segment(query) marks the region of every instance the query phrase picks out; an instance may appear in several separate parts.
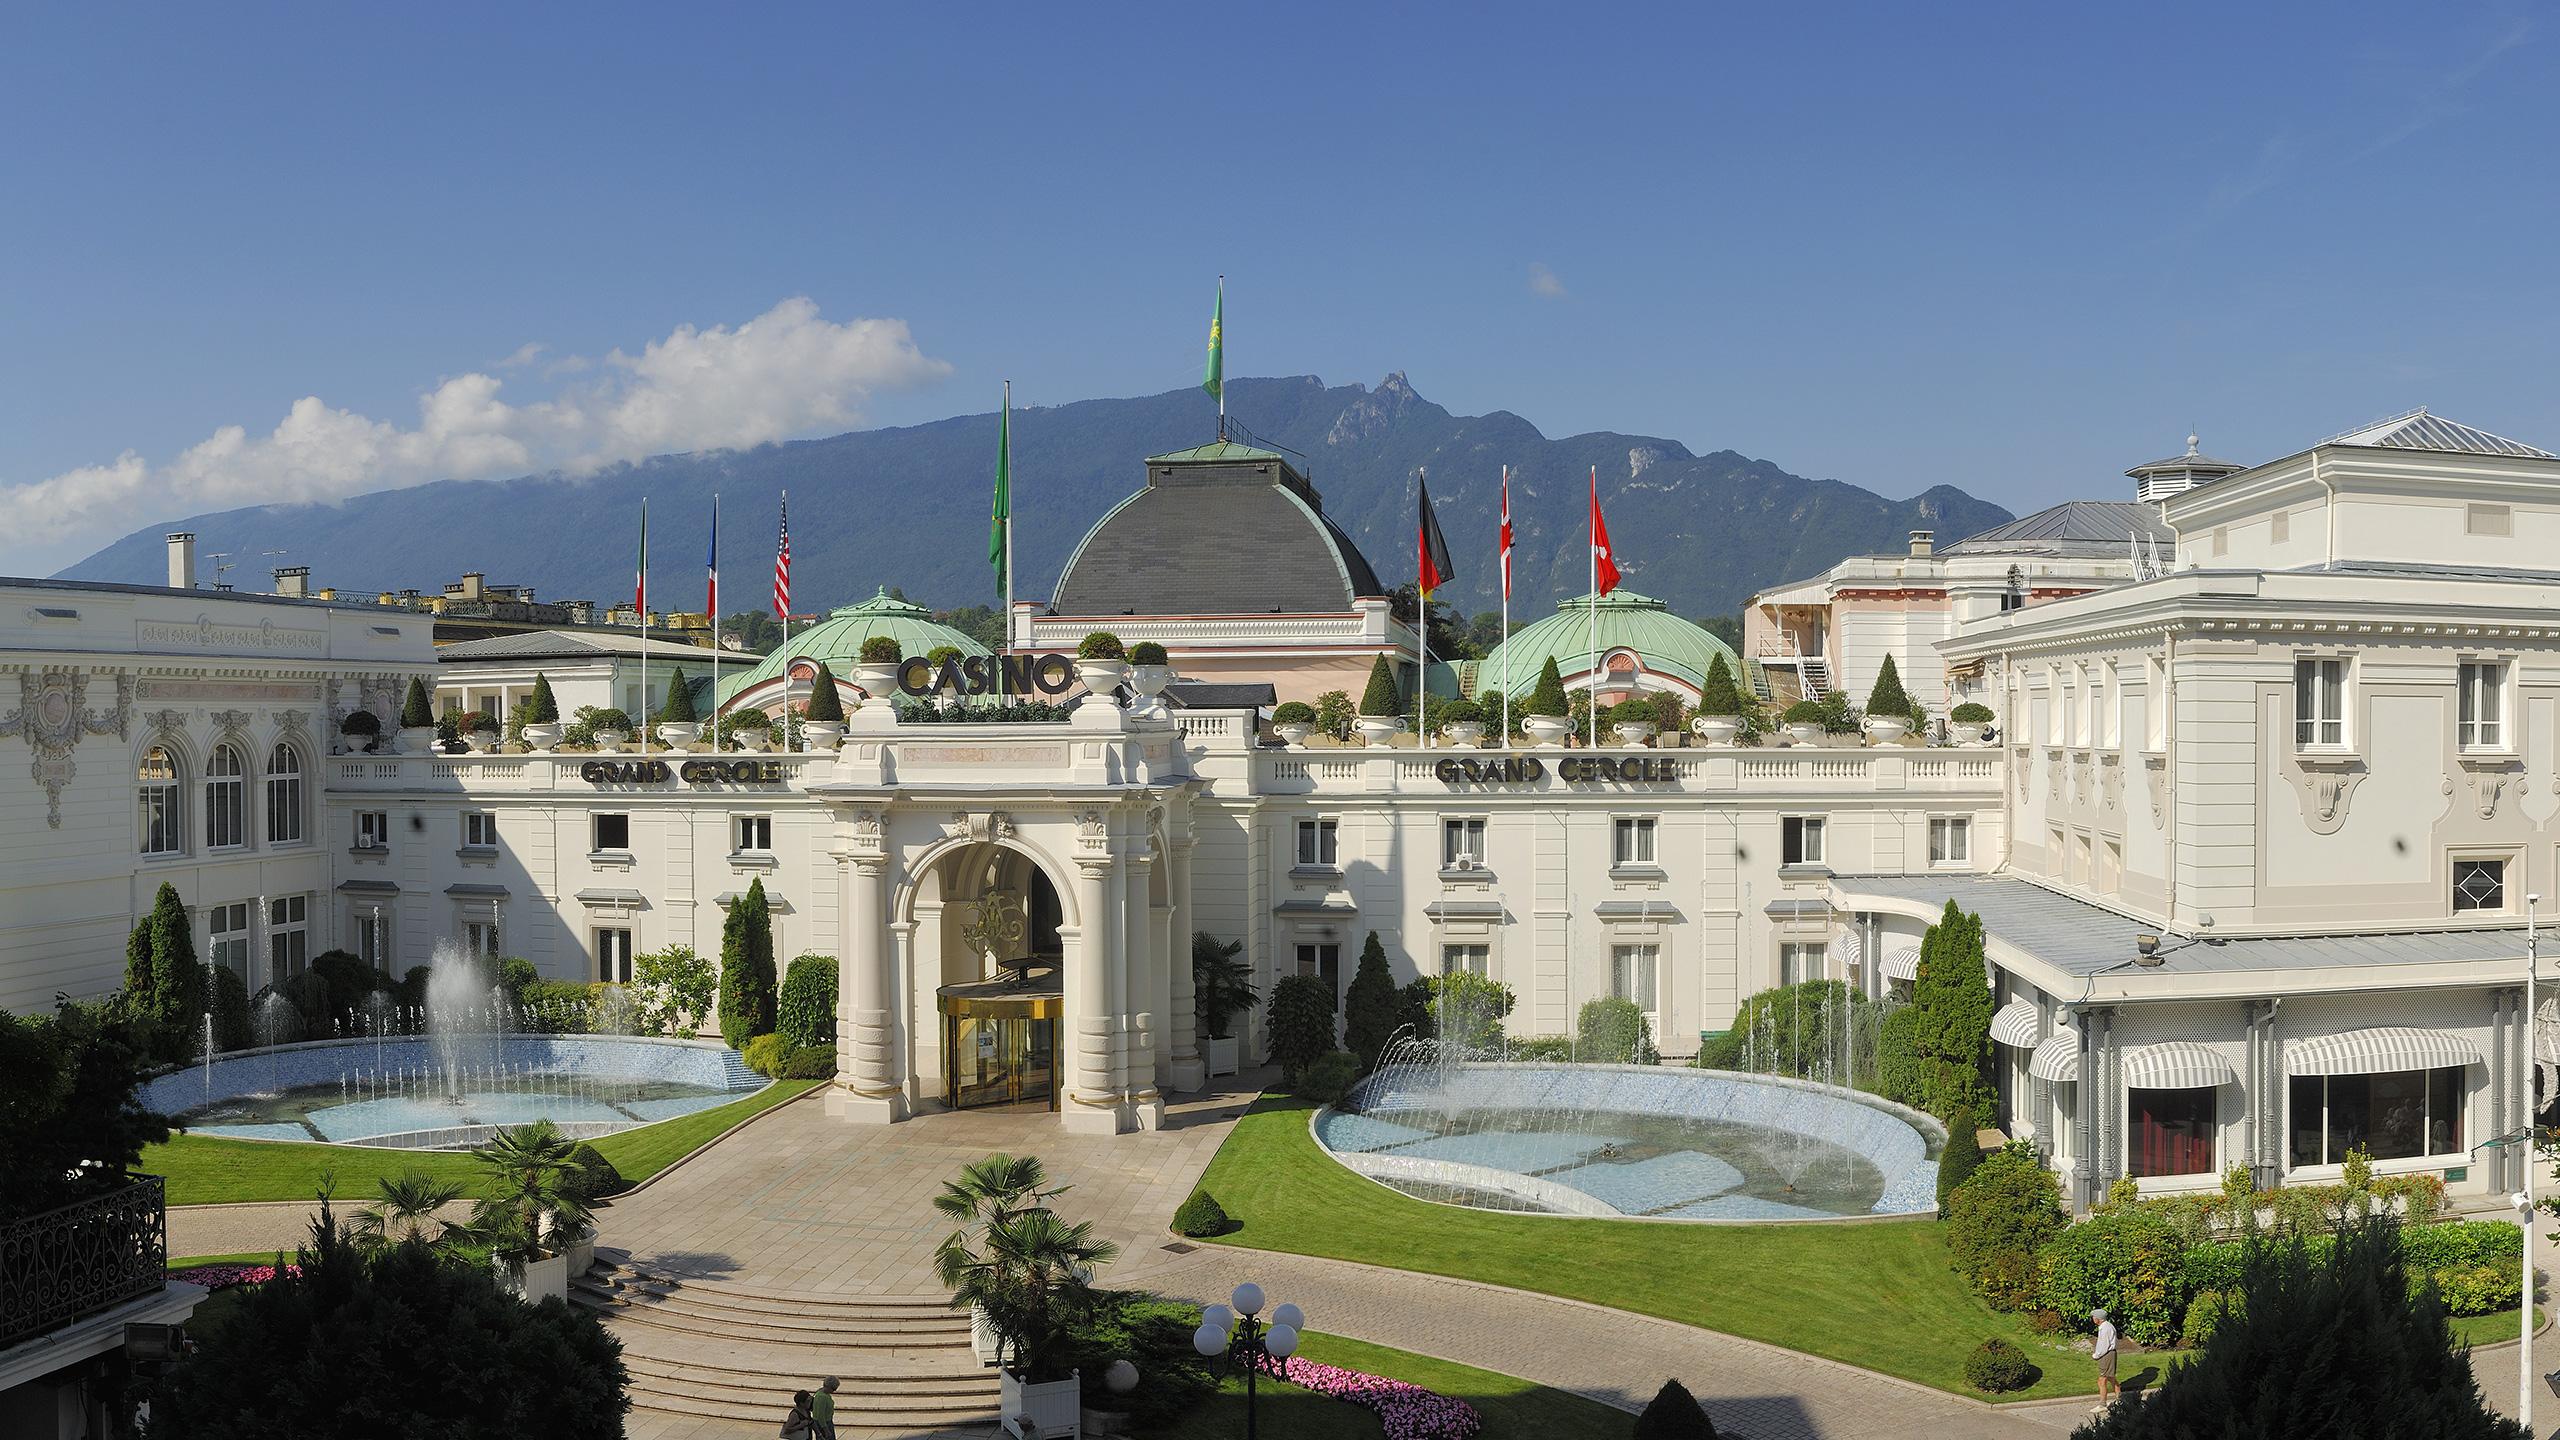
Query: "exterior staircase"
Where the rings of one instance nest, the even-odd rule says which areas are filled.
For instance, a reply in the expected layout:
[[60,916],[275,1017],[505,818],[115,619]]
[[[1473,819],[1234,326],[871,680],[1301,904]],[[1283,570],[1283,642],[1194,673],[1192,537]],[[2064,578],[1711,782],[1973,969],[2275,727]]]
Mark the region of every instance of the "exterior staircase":
[[823,1376],[839,1377],[836,1426],[844,1437],[914,1436],[920,1433],[990,1433],[999,1414],[996,1372],[980,1364],[971,1347],[970,1317],[936,1296],[821,1296],[789,1293],[652,1272],[621,1252],[600,1249],[593,1269],[571,1281],[570,1301],[596,1312],[622,1345],[636,1409],[757,1424],[773,1434],[787,1414],[793,1390],[815,1389]]

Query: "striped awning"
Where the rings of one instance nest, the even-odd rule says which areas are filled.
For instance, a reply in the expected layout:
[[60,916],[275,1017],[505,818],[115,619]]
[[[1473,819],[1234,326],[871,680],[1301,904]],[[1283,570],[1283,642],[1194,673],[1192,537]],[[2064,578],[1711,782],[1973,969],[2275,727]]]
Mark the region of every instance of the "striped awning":
[[2074,1030],[2065,1029],[2054,1033],[2036,1046],[2031,1057],[2029,1069],[2033,1076],[2055,1082],[2077,1082],[2080,1065],[2080,1037]]
[[2238,1082],[2236,1068],[2219,1052],[2195,1041],[2172,1041],[2127,1050],[2120,1063],[2123,1082],[2128,1089],[2174,1089],[2209,1088]]
[[1844,969],[1858,965],[1863,957],[1863,942],[1855,930],[1845,927],[1838,931],[1831,943],[1831,955],[1839,960]]
[[2406,1027],[2379,1027],[2291,1041],[2285,1047],[2285,1064],[2288,1075],[2348,1075],[2386,1073],[2485,1064],[2480,1048],[2467,1039],[2447,1032]]
[[1903,946],[1886,954],[1881,965],[1882,972],[1887,979],[1911,981],[1916,979],[1921,954],[1916,946]]
[[2017,1048],[2033,1049],[2039,1042],[2041,1019],[2037,1005],[2033,1002],[2021,1000],[2004,1005],[1994,1016],[1989,1027],[1990,1039]]

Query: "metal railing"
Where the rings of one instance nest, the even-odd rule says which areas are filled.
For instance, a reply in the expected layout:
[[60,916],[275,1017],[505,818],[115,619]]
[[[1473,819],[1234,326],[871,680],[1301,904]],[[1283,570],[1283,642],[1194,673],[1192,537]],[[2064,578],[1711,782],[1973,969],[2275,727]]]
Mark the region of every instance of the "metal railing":
[[0,1348],[161,1290],[166,1282],[165,1181],[154,1175],[133,1175],[112,1191],[0,1227]]

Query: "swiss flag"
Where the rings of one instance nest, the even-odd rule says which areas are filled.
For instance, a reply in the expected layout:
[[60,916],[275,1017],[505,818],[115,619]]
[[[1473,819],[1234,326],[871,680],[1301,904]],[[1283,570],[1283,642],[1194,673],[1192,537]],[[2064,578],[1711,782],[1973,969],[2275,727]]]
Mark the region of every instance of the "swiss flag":
[[1590,522],[1594,593],[1595,597],[1608,595],[1617,587],[1622,576],[1614,561],[1605,521],[1597,498],[1595,465],[1591,472]]

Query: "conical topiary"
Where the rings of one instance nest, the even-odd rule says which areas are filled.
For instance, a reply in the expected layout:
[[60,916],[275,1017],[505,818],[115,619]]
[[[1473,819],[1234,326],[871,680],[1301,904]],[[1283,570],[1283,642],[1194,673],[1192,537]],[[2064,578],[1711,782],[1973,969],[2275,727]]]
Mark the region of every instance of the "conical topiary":
[[1697,708],[1700,714],[1716,716],[1739,716],[1742,710],[1742,701],[1737,683],[1722,654],[1718,653],[1713,659],[1702,686],[1702,694]]
[[531,713],[529,719],[532,723],[553,724],[559,722],[559,711],[556,699],[545,675],[538,674],[531,698]]
[[844,724],[845,714],[833,675],[824,662],[817,665],[805,717],[809,722]]
[[1901,684],[1894,658],[1889,653],[1884,658],[1868,697],[1866,713],[1874,717],[1908,718],[1913,710],[1913,703]]
[[1526,702],[1520,708],[1524,714],[1561,718],[1569,713],[1569,705],[1560,672],[1553,656],[1548,656],[1543,663],[1537,680]]
[[421,678],[412,677],[405,695],[401,712],[401,727],[413,729],[433,727],[437,722],[427,690]]
[[1396,717],[1403,713],[1401,693],[1388,658],[1382,654],[1375,656],[1358,712],[1364,717]]
[[749,1038],[774,1031],[777,999],[769,904],[759,876],[746,894],[733,904],[724,924],[719,995],[719,1021],[724,1040],[733,1048],[742,1047]]
[[698,715],[693,700],[689,680],[680,673],[670,678],[665,699],[656,718],[658,723],[688,724],[698,722]]
[[1638,1416],[1631,1433],[1634,1440],[1717,1440],[1718,1433],[1703,1407],[1681,1383],[1674,1379],[1666,1382]]

